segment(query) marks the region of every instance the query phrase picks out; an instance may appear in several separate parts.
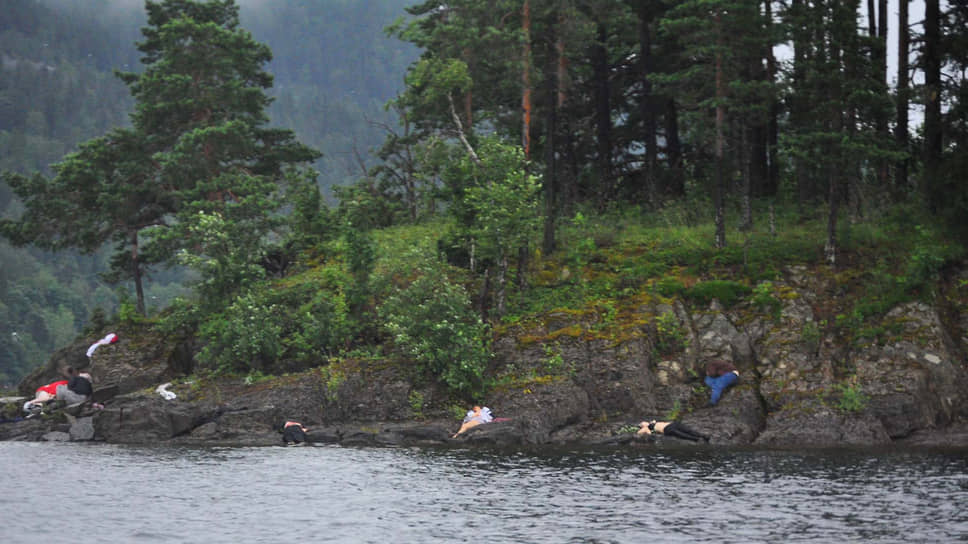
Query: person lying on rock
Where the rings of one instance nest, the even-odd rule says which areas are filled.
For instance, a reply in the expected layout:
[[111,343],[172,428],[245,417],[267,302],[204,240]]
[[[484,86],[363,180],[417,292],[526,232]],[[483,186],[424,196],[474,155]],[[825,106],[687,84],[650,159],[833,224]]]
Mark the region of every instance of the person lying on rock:
[[71,405],[81,403],[87,401],[93,393],[92,380],[90,374],[77,371],[74,367],[70,366],[64,371],[68,379],[66,385],[61,385],[56,388],[56,399],[65,401],[67,405]]
[[466,415],[459,430],[451,438],[456,438],[469,429],[482,424],[490,423],[493,419],[493,417],[489,408],[475,405]]
[[38,387],[35,391],[35,398],[26,402],[23,407],[24,412],[29,412],[33,407],[42,405],[56,398],[56,390],[58,386],[69,384],[67,380],[60,380]]
[[714,406],[718,403],[725,390],[735,384],[739,378],[739,373],[734,364],[728,361],[716,359],[709,362],[706,367],[706,374],[704,383],[712,389],[709,405]]
[[697,441],[702,440],[709,443],[710,437],[686,426],[679,422],[674,421],[670,422],[652,420],[648,422],[644,421],[639,424],[639,429],[636,434],[639,435],[650,435],[656,433],[692,441]]
[[283,427],[283,441],[287,444],[297,444],[307,442],[308,438],[306,434],[309,430],[300,423],[295,421],[286,421]]

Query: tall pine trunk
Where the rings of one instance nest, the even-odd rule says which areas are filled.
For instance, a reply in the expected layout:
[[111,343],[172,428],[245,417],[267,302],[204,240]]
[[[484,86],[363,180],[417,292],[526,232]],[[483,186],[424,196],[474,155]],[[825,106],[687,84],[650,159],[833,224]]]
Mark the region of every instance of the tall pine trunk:
[[146,309],[143,285],[142,268],[139,259],[139,245],[138,230],[133,230],[130,234],[131,255],[132,277],[135,286],[136,296],[136,309],[141,316],[146,316]]
[[[804,126],[807,116],[808,105],[805,96],[807,91],[805,87],[807,79],[806,74],[807,61],[811,45],[811,39],[810,32],[801,24],[795,24],[793,30],[793,46],[794,50],[793,73],[793,87],[796,91],[791,100],[791,109],[790,113],[791,125],[794,130]],[[814,189],[807,162],[805,158],[796,155],[793,159],[794,165],[794,174],[797,190],[797,203],[801,214],[806,214],[809,208],[808,203],[814,198]],[[791,11],[798,20],[806,19],[807,7],[804,0],[792,0]]]
[[724,154],[725,126],[725,87],[722,49],[723,45],[721,15],[717,12],[715,19],[717,35],[717,50],[715,56],[715,90],[717,101],[715,111],[715,184],[714,194],[715,204],[715,247],[721,249],[726,247],[725,216],[725,159]]
[[[872,58],[872,63],[877,80],[886,94],[887,64],[887,33],[888,29],[887,16],[887,0],[878,0],[876,17],[873,8],[873,0],[869,0],[870,6],[869,32],[871,37],[876,39],[876,44],[873,49]],[[890,141],[890,133],[888,123],[887,113],[878,111],[875,120],[876,132],[884,142]],[[883,190],[887,188],[888,180],[888,160],[878,158],[875,165],[879,188]]]
[[530,0],[525,0],[522,9],[522,32],[523,36],[522,67],[522,145],[526,159],[530,157],[531,138],[530,134],[532,107],[531,95],[532,91],[531,82],[531,64],[532,60],[531,33],[531,17]]
[[924,36],[921,63],[924,68],[924,77],[925,109],[923,130],[924,136],[923,163],[924,167],[922,185],[932,212],[937,212],[944,198],[940,193],[938,177],[943,148],[941,104],[941,78],[940,17],[939,0],[925,0]]
[[555,75],[547,78],[548,112],[545,127],[545,176],[543,188],[544,192],[544,216],[542,250],[547,255],[553,252],[556,247],[556,223],[558,208],[558,193],[560,169],[558,165],[556,149],[556,139],[558,119],[558,113],[567,98],[564,83],[567,73],[567,65],[565,57],[565,45],[562,33],[563,16],[559,16],[559,28],[555,28],[554,69],[550,71]]
[[609,66],[607,50],[607,28],[604,23],[598,22],[597,27],[597,39],[592,48],[591,61],[593,66],[594,88],[594,116],[596,128],[598,169],[606,185],[598,192],[600,199],[608,198],[611,190],[612,167],[611,154],[611,114],[609,76]]
[[650,26],[652,22],[648,3],[642,2],[638,8],[639,24],[638,32],[639,39],[642,92],[639,106],[643,121],[643,138],[646,155],[646,196],[650,202],[655,203],[657,193],[665,192],[664,188],[658,188],[656,179],[658,171],[658,143],[655,102],[651,80],[653,67],[651,35]]
[[[767,153],[766,157],[767,163],[767,177],[763,195],[775,197],[779,188],[779,178],[780,174],[778,157],[780,102],[775,92],[771,96],[767,124]],[[766,52],[767,78],[771,85],[776,84],[777,78],[777,64],[772,43],[767,46]],[[768,31],[772,36],[773,30],[773,19],[772,0],[765,0],[764,5],[765,20]]]
[[[899,0],[898,29],[897,86],[895,139],[898,149],[906,153],[908,149],[909,103],[909,61],[910,35],[908,26],[909,0]],[[905,157],[896,162],[895,184],[899,192],[907,190],[909,158]]]
[[678,112],[674,98],[667,98],[664,104],[664,121],[665,153],[668,161],[669,179],[665,189],[670,196],[685,196],[685,171],[683,161],[682,147],[679,135]]

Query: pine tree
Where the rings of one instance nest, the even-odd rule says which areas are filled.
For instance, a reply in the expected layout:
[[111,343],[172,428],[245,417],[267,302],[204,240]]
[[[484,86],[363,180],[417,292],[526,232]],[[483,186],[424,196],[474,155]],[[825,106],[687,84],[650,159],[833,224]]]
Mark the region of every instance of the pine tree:
[[[27,209],[19,220],[2,222],[2,233],[18,244],[31,243],[55,249],[73,247],[89,252],[112,240],[118,247],[112,262],[117,279],[125,277],[135,281],[140,311],[145,311],[141,281],[145,267],[157,263],[174,263],[188,255],[218,265],[202,267],[204,281],[224,286],[208,294],[225,297],[239,280],[255,278],[252,263],[259,263],[265,234],[273,227],[272,213],[279,208],[278,193],[288,168],[316,159],[319,153],[297,142],[291,131],[268,128],[265,110],[271,99],[264,93],[272,84],[272,77],[261,68],[271,59],[271,51],[239,26],[239,11],[233,0],[147,1],[148,25],[142,30],[145,40],[137,45],[146,69],[141,73],[119,73],[137,103],[130,130],[117,130],[88,142],[57,165],[55,177],[4,175]],[[214,240],[204,228],[215,224],[221,228]]]

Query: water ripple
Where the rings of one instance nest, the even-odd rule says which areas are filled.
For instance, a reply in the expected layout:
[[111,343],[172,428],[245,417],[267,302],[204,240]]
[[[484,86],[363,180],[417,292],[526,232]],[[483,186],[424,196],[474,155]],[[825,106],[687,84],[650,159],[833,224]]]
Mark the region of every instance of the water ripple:
[[71,537],[74,542],[277,542],[295,537],[330,542],[575,542],[851,542],[964,541],[968,532],[968,463],[963,453],[843,451],[810,453],[695,449],[657,452],[565,452],[543,455],[481,453],[469,451],[324,447],[300,448],[158,448],[101,445],[0,443],[0,541],[55,539],[64,534],[46,514],[53,506],[70,511],[70,519],[89,520],[91,530]]

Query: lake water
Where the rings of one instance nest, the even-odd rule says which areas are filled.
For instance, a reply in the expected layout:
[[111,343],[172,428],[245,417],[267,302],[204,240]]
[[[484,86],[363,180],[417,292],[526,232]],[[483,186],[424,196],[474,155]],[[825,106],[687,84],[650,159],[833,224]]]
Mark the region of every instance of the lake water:
[[458,450],[322,447],[210,448],[148,448],[98,444],[0,442],[0,542],[154,542],[246,543],[300,540],[338,542],[534,542],[968,542],[968,457],[965,452],[879,451],[790,452],[699,448],[655,451],[560,451],[539,455]]

